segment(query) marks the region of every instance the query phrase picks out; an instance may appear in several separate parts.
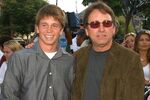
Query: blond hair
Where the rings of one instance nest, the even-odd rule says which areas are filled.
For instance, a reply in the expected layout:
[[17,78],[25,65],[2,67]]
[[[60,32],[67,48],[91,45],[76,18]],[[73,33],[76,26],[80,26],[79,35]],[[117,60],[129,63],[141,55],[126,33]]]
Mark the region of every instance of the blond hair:
[[3,46],[7,46],[9,48],[14,52],[22,49],[23,48],[21,44],[15,40],[11,40],[4,42]]

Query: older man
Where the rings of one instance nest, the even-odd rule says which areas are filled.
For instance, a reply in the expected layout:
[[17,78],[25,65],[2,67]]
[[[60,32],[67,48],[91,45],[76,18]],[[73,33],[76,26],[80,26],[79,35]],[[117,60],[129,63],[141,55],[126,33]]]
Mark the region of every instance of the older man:
[[113,12],[111,8],[104,3],[100,2],[91,5],[86,9],[84,17],[84,24],[87,36],[91,39],[92,45],[87,46],[82,48],[74,54],[76,58],[76,62],[75,77],[72,95],[72,100],[143,100],[144,90],[144,78],[142,68],[138,54],[123,47],[113,41],[113,38],[116,33],[117,28],[117,24],[114,13]]

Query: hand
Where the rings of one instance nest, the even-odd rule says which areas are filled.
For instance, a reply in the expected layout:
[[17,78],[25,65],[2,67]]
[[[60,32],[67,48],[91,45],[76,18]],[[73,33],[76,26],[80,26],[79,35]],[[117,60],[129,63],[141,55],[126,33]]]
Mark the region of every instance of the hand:
[[124,40],[121,44],[121,45],[126,47],[126,41]]
[[34,46],[34,42],[31,43],[25,46],[25,48],[32,48]]
[[150,81],[146,80],[145,79],[145,84],[146,86],[150,86]]

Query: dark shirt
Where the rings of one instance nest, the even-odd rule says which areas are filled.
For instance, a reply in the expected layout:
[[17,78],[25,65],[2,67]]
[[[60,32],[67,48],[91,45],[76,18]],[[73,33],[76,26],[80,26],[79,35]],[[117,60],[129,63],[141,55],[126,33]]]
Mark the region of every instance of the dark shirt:
[[104,52],[95,52],[95,51],[91,49],[89,55],[88,64],[87,68],[88,66],[87,77],[86,75],[85,89],[84,100],[100,100],[99,96],[100,92],[99,94],[100,86],[99,88],[101,80],[102,79],[103,69],[106,62],[105,63],[108,53],[108,51]]

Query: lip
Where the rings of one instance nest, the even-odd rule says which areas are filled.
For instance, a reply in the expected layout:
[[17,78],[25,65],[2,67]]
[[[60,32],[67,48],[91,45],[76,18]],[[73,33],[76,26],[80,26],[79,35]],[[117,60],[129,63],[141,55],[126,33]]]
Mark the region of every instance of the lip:
[[149,47],[149,45],[144,45],[141,47]]
[[96,37],[102,38],[107,36],[104,34],[97,34]]

